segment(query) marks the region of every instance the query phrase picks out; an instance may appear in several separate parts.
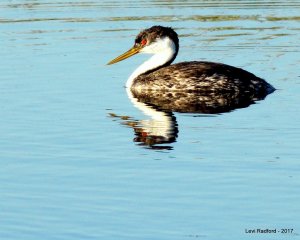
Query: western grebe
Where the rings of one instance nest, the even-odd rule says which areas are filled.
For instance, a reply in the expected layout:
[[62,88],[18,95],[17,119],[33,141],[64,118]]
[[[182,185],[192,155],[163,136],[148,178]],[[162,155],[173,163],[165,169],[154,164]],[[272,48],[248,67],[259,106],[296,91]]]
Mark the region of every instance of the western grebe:
[[126,85],[136,96],[142,95],[151,96],[151,92],[169,92],[208,93],[229,93],[236,96],[239,95],[250,97],[255,100],[263,99],[267,95],[276,89],[264,80],[245,70],[235,67],[220,63],[201,61],[182,62],[170,65],[176,57],[179,50],[179,41],[177,33],[170,27],[154,26],[140,32],[137,36],[133,47],[128,51],[109,62],[108,65],[116,63],[125,59],[138,53],[147,53],[154,54],[149,60],[145,62],[134,71],[129,78]]

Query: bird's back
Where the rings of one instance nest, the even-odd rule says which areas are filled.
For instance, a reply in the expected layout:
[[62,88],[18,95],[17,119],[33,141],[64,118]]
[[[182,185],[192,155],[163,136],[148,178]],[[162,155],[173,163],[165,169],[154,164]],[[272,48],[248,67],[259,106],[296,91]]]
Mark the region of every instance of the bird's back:
[[199,92],[232,92],[236,94],[240,93],[260,96],[261,95],[265,96],[275,90],[273,87],[264,80],[245,70],[224,64],[218,63],[199,61],[194,61],[190,62],[183,62],[167,66],[144,73],[135,78],[131,88],[137,95],[139,92],[150,91],[176,91]]

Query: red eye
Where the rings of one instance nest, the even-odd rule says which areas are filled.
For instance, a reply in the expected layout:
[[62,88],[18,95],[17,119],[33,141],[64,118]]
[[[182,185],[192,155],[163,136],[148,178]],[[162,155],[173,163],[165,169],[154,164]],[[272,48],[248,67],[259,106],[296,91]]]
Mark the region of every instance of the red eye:
[[141,41],[141,45],[144,45],[142,46],[146,45],[147,41],[148,40],[144,39]]

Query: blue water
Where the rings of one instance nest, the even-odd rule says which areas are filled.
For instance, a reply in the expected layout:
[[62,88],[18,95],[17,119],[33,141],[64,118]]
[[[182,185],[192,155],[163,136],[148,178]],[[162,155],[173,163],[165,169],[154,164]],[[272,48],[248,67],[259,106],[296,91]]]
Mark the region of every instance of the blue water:
[[[231,239],[299,239],[300,229],[300,179],[299,175],[300,165],[300,117],[299,113],[300,83],[299,67],[300,63],[300,1],[124,1],[11,1],[5,0],[0,2],[0,113],[0,239],[10,240],[55,239]],[[106,66],[107,62],[131,47],[135,36],[140,30],[158,24],[174,27],[180,37],[180,52],[175,62],[200,59],[225,63],[243,68],[263,78],[276,87],[277,91],[249,107],[221,114],[202,114],[174,113],[178,134],[173,142],[163,144],[164,148],[153,148],[135,141],[136,135],[131,124],[150,119],[130,102],[124,87],[127,77],[148,56],[137,56],[112,66]],[[278,229],[276,234],[245,233],[245,229]],[[293,233],[280,233],[281,228],[293,229]]]

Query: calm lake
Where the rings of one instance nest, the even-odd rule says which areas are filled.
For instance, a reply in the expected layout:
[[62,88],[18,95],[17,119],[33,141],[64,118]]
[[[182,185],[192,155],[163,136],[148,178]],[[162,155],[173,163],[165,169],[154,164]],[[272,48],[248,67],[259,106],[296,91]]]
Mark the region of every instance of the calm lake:
[[[300,238],[300,113],[300,0],[219,1],[165,0],[142,1],[48,0],[1,0],[0,5],[0,169],[0,239],[6,240],[125,239],[173,240],[192,239],[247,239],[276,240]],[[162,122],[144,111],[128,95],[124,86],[128,77],[137,66],[147,59],[148,55],[138,55],[112,66],[105,65],[132,46],[136,35],[142,30],[155,25],[171,26],[180,36],[180,51],[175,62],[198,60],[221,62],[245,69],[266,80],[278,90],[250,106],[222,113],[167,113],[155,111],[156,116],[166,119]],[[250,229],[276,229],[278,233],[246,233]],[[146,138],[150,130],[160,138]],[[293,229],[282,234],[281,229]]]

